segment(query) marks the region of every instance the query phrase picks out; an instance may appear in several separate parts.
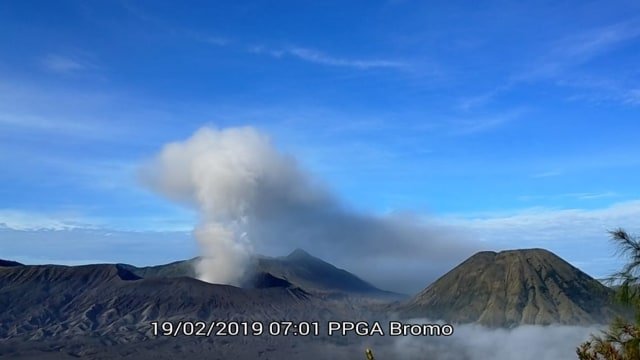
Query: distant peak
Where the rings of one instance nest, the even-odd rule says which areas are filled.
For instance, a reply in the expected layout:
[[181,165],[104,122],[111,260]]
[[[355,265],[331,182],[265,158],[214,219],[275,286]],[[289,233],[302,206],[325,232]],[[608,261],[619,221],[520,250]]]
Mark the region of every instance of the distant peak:
[[314,258],[314,257],[304,250],[299,248],[296,248],[295,250],[290,253],[287,257],[289,259],[297,259]]

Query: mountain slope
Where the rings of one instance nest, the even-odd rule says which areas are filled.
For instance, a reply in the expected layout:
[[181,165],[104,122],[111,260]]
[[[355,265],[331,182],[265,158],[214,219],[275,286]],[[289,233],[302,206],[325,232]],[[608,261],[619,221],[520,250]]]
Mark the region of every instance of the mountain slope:
[[[80,358],[103,359],[171,359],[176,357],[218,359],[254,359],[258,357],[266,359],[295,358],[323,359],[322,352],[334,345],[325,345],[324,340],[315,337],[273,336],[266,335],[271,321],[316,321],[320,324],[337,319],[366,319],[370,312],[347,298],[336,300],[319,298],[268,274],[258,274],[256,280],[262,288],[240,288],[232,286],[211,284],[187,277],[158,277],[142,278],[120,265],[102,265],[64,266],[53,265],[0,267],[0,358],[25,359],[53,359]],[[174,325],[183,322],[227,323],[231,321],[261,321],[265,332],[262,336],[162,336],[152,333],[153,321],[171,321]],[[311,348],[315,349],[312,356],[308,356]]]
[[616,313],[611,304],[611,290],[551,252],[541,249],[527,249],[497,252],[481,252],[474,255],[446,274],[398,309],[402,317],[423,317],[461,323],[477,322],[489,326],[513,326],[521,324],[589,324],[606,322]]
[[288,281],[306,290],[318,293],[335,293],[339,292],[374,295],[395,295],[395,294],[381,290],[345,270],[337,268],[333,265],[313,256],[301,249],[296,249],[287,256],[275,258],[267,257],[258,257],[255,271],[268,273]]
[[138,267],[127,264],[117,264],[120,266],[130,271],[143,278],[172,277],[187,277],[196,278],[195,265],[199,258],[193,258],[188,260],[174,262],[160,265],[143,267]]
[[114,334],[120,343],[148,336],[150,322],[156,320],[169,320],[184,321],[230,319],[304,319],[316,316],[322,319],[323,307],[316,304],[311,296],[302,290],[295,288],[244,289],[231,286],[208,284],[192,278],[159,278],[143,279],[117,265],[58,266],[54,265],[6,267],[0,268],[0,326],[0,340],[15,337],[25,337],[35,339],[55,336],[59,339],[80,334]]

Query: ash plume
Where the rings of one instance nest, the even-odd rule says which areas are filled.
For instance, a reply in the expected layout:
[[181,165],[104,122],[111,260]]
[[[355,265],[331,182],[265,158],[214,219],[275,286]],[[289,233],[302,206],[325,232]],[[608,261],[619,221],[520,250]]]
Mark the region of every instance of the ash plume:
[[239,284],[253,252],[249,231],[249,219],[264,211],[265,196],[277,194],[273,201],[304,202],[310,194],[314,194],[292,160],[276,151],[268,138],[251,128],[245,127],[219,131],[209,128],[202,128],[186,141],[167,144],[153,161],[145,167],[143,174],[145,180],[153,189],[171,199],[196,208],[200,215],[200,223],[193,232],[201,247],[204,255],[197,269],[200,279],[216,283]]
[[[278,150],[266,135],[251,127],[228,128],[220,130],[204,127],[185,140],[167,144],[142,170],[142,181],[153,190],[169,199],[196,209],[199,213],[200,219],[194,234],[202,250],[203,259],[197,269],[201,280],[219,283],[238,284],[242,279],[254,253],[271,254],[282,254],[299,247],[338,264],[345,263],[355,269],[367,269],[372,260],[381,263],[429,263],[427,271],[433,271],[434,264],[441,264],[437,272],[466,257],[478,248],[477,244],[459,240],[454,233],[405,214],[389,216],[376,216],[353,211],[340,202],[322,183],[301,168],[293,157]],[[398,274],[392,272],[375,273],[376,265],[370,275],[380,278],[380,282],[397,282]],[[423,272],[420,277],[425,282],[430,275]]]

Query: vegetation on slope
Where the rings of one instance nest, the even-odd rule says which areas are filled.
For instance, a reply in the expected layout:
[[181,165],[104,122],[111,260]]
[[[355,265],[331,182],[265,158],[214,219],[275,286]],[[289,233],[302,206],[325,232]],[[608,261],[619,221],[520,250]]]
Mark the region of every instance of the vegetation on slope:
[[612,240],[618,248],[619,254],[628,259],[622,270],[612,276],[609,280],[614,283],[620,284],[616,292],[616,299],[621,303],[629,307],[633,312],[635,317],[634,321],[629,321],[622,318],[615,319],[607,330],[600,336],[594,336],[589,340],[579,346],[576,351],[580,360],[640,360],[640,252],[640,239],[630,235],[622,229],[610,232]]

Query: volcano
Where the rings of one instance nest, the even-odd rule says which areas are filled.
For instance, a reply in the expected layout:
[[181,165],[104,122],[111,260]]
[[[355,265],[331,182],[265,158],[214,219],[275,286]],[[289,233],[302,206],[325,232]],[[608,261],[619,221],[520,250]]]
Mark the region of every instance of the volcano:
[[554,323],[580,325],[608,322],[617,312],[612,303],[612,290],[551,252],[543,249],[525,249],[497,252],[480,252],[472,256],[437,280],[415,296],[400,306],[399,312],[402,318],[422,318],[437,319],[458,323],[478,323],[493,327],[511,327],[523,324],[545,325]]

